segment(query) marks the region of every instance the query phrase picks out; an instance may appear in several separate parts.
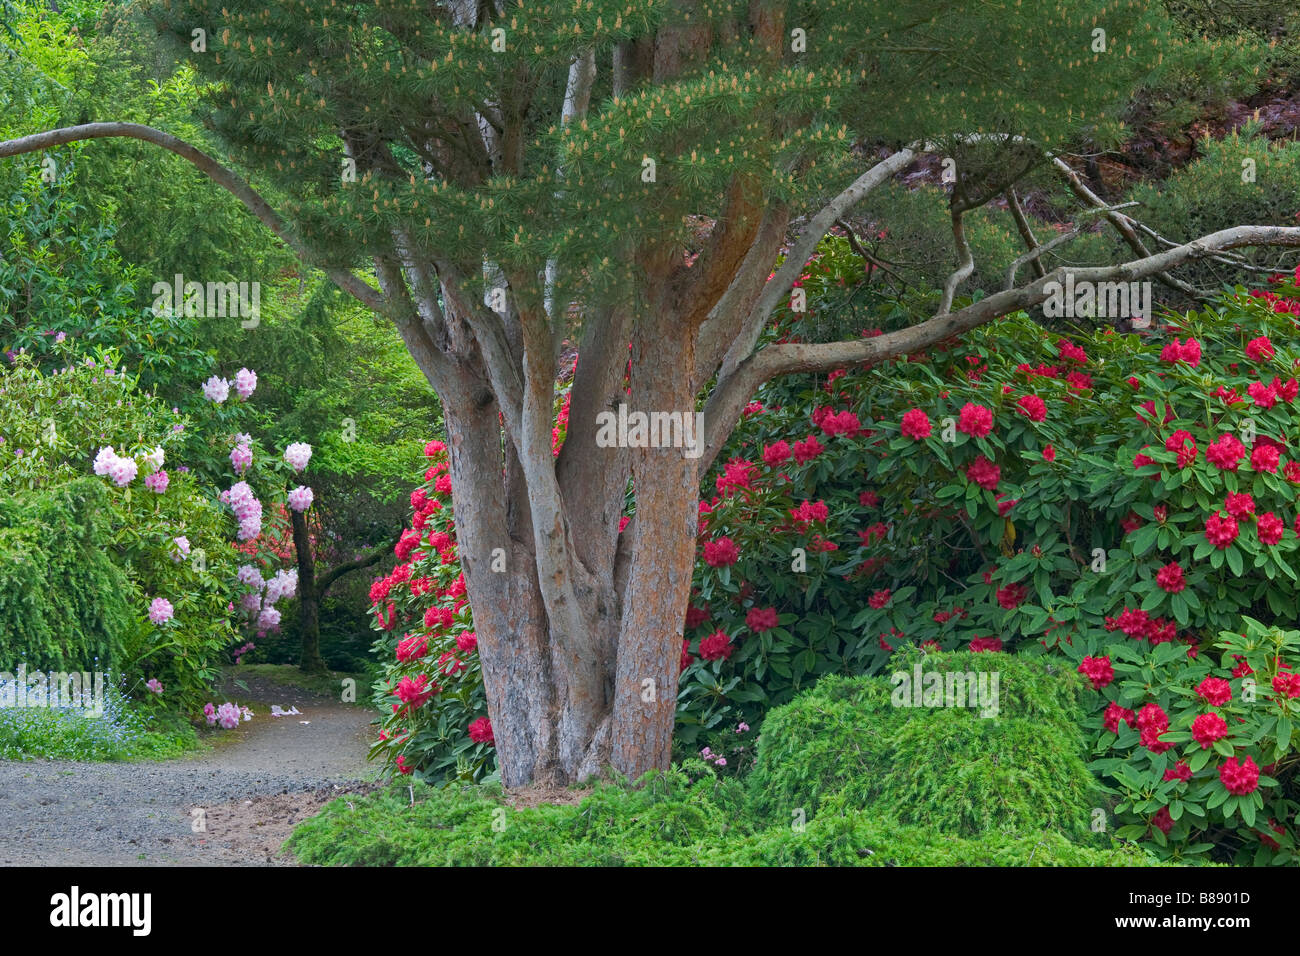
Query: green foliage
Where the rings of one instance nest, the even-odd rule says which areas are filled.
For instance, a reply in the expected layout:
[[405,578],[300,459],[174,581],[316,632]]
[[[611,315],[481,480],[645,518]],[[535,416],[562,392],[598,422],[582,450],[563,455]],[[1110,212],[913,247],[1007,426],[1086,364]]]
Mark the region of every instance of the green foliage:
[[794,828],[787,822],[757,828],[745,819],[739,785],[716,780],[707,772],[693,783],[689,774],[677,768],[668,774],[649,778],[640,789],[605,784],[575,804],[548,804],[517,810],[507,805],[496,788],[456,786],[436,789],[416,783],[413,795],[402,785],[369,796],[340,798],[297,827],[287,845],[302,862],[315,865],[423,866],[1151,866],[1157,862],[1132,845],[1101,848],[1080,847],[1053,831],[992,831],[971,839],[908,825],[835,802],[804,827]]
[[[833,795],[867,812],[963,837],[1006,828],[1055,830],[1081,840],[1097,800],[1095,783],[1082,761],[1081,714],[1074,702],[1079,682],[1076,674],[1009,655],[960,653],[900,656],[891,662],[892,679],[827,677],[814,688],[767,715],[759,742],[757,765],[747,782],[758,813],[769,822],[787,821],[797,812],[811,817]],[[912,679],[917,664],[923,673],[998,675],[1007,679],[1006,693],[997,685],[997,716],[985,716],[966,700],[955,706],[915,707],[895,674]]]
[[110,494],[100,481],[84,477],[46,491],[19,493],[0,501],[0,650],[6,670],[25,662],[29,670],[103,670],[122,665],[124,634],[134,626],[133,585],[111,558]]
[[[1271,142],[1259,135],[1255,124],[1249,124],[1241,131],[1220,139],[1198,139],[1199,156],[1163,182],[1139,184],[1128,193],[1126,200],[1142,203],[1132,214],[1168,240],[1180,244],[1215,231],[1243,224],[1294,226],[1300,213],[1300,143],[1288,141]],[[1241,272],[1230,265],[1201,260],[1179,270],[1178,275],[1198,287],[1212,289],[1238,280]],[[1289,271],[1294,265],[1294,252],[1263,248],[1242,250],[1246,262],[1255,267],[1275,271]],[[1120,252],[1117,240],[1112,240],[1112,257]]]
[[37,759],[91,761],[158,760],[179,756],[200,747],[194,727],[176,717],[157,719],[129,701],[115,684],[107,683],[105,687],[104,713],[97,716],[78,708],[54,709],[44,707],[0,708],[0,760],[32,760]]
[[[1145,653],[1124,644],[1106,648],[1113,678],[1088,695],[1090,709],[1085,726],[1096,743],[1092,767],[1120,797],[1115,806],[1119,838],[1145,841],[1153,855],[1178,860],[1214,859],[1241,865],[1296,865],[1295,821],[1300,802],[1297,775],[1300,759],[1293,730],[1300,717],[1300,680],[1293,675],[1300,662],[1300,631],[1271,627],[1247,616],[1236,629],[1223,632],[1213,646],[1191,657],[1164,643]],[[1232,764],[1248,767],[1240,783],[1231,777]],[[1153,730],[1147,728],[1154,713],[1163,718]]]
[[[234,637],[226,607],[232,600],[237,557],[229,545],[228,517],[197,481],[174,460],[187,421],[142,392],[110,351],[86,360],[47,376],[22,355],[0,372],[0,492],[12,497],[4,542],[0,573],[15,583],[4,591],[5,625],[0,630],[0,656],[12,656],[19,650],[60,657],[76,670],[91,669],[91,650],[127,679],[127,692],[140,697],[145,680],[157,677],[165,687],[163,696],[147,695],[142,708],[195,713],[215,672],[216,656]],[[98,449],[109,446],[138,459],[160,447],[168,457],[170,484],[163,495],[145,489],[140,482],[119,488],[105,478],[90,478]],[[161,628],[150,624],[146,612],[154,597],[165,597],[172,605],[176,616]],[[174,538],[187,537],[192,557],[181,561]],[[68,503],[85,500],[85,515]]]
[[[955,137],[969,133],[1014,133],[1053,147],[1082,137],[1106,146],[1118,140],[1123,106],[1133,91],[1158,86],[1192,60],[1210,84],[1242,66],[1233,47],[1189,39],[1159,8],[1136,0],[969,4],[946,2],[787,4],[784,16],[807,33],[806,49],[784,40],[769,49],[747,28],[744,5],[694,7],[691,23],[716,28],[672,70],[614,97],[610,86],[599,86],[583,124],[560,123],[564,76],[576,51],[593,48],[599,62],[608,62],[616,43],[645,38],[682,15],[675,4],[657,1],[631,10],[612,4],[535,4],[500,15],[486,8],[472,31],[427,8],[395,6],[377,23],[368,4],[302,2],[280,5],[198,2],[148,4],[147,9],[203,78],[203,110],[238,162],[257,170],[287,202],[298,230],[326,262],[351,265],[391,248],[393,234],[404,233],[417,248],[474,265],[488,259],[519,275],[534,275],[548,259],[558,263],[560,299],[593,301],[628,289],[637,256],[686,238],[696,216],[720,217],[730,182],[751,180],[766,198],[806,201],[840,187],[854,162],[853,143],[931,139],[959,160],[972,189],[1007,171],[1004,149],[960,146]],[[473,117],[485,103],[497,103],[514,148],[483,177],[476,157],[454,144],[433,149],[410,117]],[[343,182],[344,144],[337,132],[364,114],[369,135],[351,144],[360,180]],[[221,56],[191,51],[195,23],[207,24],[210,44]],[[657,163],[652,186],[642,177],[646,157]],[[1105,22],[1106,48],[1095,47],[1094,27]]]

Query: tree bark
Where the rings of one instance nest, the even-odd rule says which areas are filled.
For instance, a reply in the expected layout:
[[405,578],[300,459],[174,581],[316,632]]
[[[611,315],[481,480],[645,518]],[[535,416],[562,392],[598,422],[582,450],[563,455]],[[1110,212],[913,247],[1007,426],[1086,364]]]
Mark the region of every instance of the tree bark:
[[315,576],[315,562],[304,512],[290,509],[298,572],[299,621],[301,644],[299,668],[308,673],[321,673],[327,669],[320,653],[319,600]]

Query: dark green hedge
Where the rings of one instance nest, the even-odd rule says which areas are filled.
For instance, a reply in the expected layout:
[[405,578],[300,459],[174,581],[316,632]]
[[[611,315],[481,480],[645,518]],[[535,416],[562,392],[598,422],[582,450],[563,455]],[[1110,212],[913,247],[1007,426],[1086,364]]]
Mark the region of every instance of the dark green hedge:
[[132,585],[110,558],[107,491],[101,482],[85,477],[48,489],[21,493],[0,502],[0,670],[13,671],[22,662],[31,670],[106,670],[114,663],[126,633],[134,626],[130,616]]

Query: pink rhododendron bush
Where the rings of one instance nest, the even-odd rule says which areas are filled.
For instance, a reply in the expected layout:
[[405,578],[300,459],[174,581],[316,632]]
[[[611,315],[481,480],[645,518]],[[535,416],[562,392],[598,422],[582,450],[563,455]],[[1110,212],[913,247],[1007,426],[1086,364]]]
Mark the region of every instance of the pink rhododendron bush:
[[[189,420],[142,391],[112,350],[74,359],[69,350],[68,365],[50,374],[39,371],[22,354],[0,363],[0,496],[37,502],[57,500],[68,487],[98,483],[96,519],[102,534],[89,541],[73,526],[50,528],[15,554],[0,548],[0,576],[20,578],[5,594],[29,593],[31,600],[0,601],[0,648],[7,653],[6,670],[24,659],[29,667],[108,671],[123,679],[122,690],[148,710],[179,712],[196,717],[223,650],[236,638],[228,608],[234,595],[233,582],[221,571],[235,567],[230,520],[193,470],[172,456],[182,443]],[[110,616],[74,613],[110,595],[123,601],[125,614]],[[90,577],[87,572],[106,557],[114,581]],[[53,560],[56,555],[68,555],[66,564]]]
[[[256,373],[241,368],[230,381],[218,378],[197,384],[209,402],[198,425],[229,466],[214,465],[208,456],[195,457],[187,429],[196,422],[143,391],[112,349],[76,354],[72,339],[58,345],[68,364],[43,373],[25,355],[15,354],[0,369],[0,493],[40,502],[63,501],[65,488],[98,482],[95,513],[89,526],[71,518],[10,549],[0,544],[0,580],[16,579],[6,591],[21,600],[0,599],[0,648],[13,665],[110,672],[123,679],[123,691],[148,711],[166,711],[198,721],[208,690],[241,636],[278,628],[281,603],[295,597],[298,572],[268,545],[276,535],[263,535],[263,496],[270,528],[287,505],[304,510],[311,506],[312,491],[299,483],[312,451],[306,443],[291,444],[281,456],[266,454],[248,434],[223,435],[223,425],[237,426],[246,410],[217,406],[249,401],[256,387]],[[59,555],[59,559],[23,560],[22,550]]]
[[[761,392],[702,485],[695,585],[685,620],[677,743],[680,756],[705,756],[725,773],[747,770],[763,714],[829,673],[878,674],[899,647],[1050,655],[1082,675],[1098,772],[1115,802],[1098,810],[1100,824],[1184,858],[1207,852],[1261,862],[1290,860],[1294,816],[1290,700],[1300,696],[1294,641],[1268,624],[1296,620],[1300,474],[1296,276],[1274,276],[1267,289],[1228,295],[1204,311],[1155,319],[1150,330],[1051,332],[1021,313],[987,326],[944,348],[872,368],[772,383]],[[459,571],[442,448],[434,442],[434,464],[412,496],[415,521],[398,546],[398,567],[370,591],[388,674],[376,689],[388,715],[378,745],[402,773],[479,775],[491,769],[490,736],[470,734],[487,716]],[[793,341],[800,327],[787,312],[768,334]]]

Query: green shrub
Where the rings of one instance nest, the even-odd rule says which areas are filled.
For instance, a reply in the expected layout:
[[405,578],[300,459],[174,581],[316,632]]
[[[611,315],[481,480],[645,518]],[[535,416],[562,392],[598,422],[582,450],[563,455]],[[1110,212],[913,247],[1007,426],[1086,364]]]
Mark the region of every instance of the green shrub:
[[287,845],[302,862],[320,865],[411,866],[843,866],[1149,866],[1156,862],[1132,845],[1092,849],[1078,846],[1054,831],[991,832],[969,840],[850,808],[841,796],[828,801],[824,812],[802,828],[780,823],[765,829],[753,829],[740,810],[740,788],[736,783],[707,775],[692,782],[682,770],[653,778],[641,789],[605,784],[575,805],[547,804],[517,811],[504,804],[499,790],[490,786],[396,786],[369,796],[340,798],[298,826]]
[[13,670],[21,663],[34,670],[84,670],[92,666],[102,671],[121,663],[123,636],[133,623],[131,600],[135,592],[128,578],[109,556],[108,490],[95,479],[81,478],[50,490],[15,495],[0,503],[0,654],[0,670]]
[[930,708],[896,704],[905,685],[898,679],[826,677],[814,688],[768,714],[758,746],[757,766],[748,782],[758,817],[771,824],[788,824],[792,818],[815,816],[821,803],[834,795],[866,812],[964,837],[1002,828],[1055,830],[1085,839],[1092,808],[1100,804],[1095,782],[1083,762],[1082,715],[1076,703],[1080,681],[1077,675],[1057,665],[993,653],[922,654],[916,651],[896,656],[891,663],[893,673],[913,679],[917,663],[924,673],[981,673],[998,675],[996,716],[981,716],[981,710],[965,706]]
[[897,820],[846,807],[844,799],[836,797],[800,832],[788,826],[767,829],[734,849],[729,862],[738,865],[787,866],[1049,866],[1104,867],[1158,865],[1153,858],[1132,844],[1103,848],[1080,846],[1054,831],[991,831],[970,839],[926,828],[900,824]]

